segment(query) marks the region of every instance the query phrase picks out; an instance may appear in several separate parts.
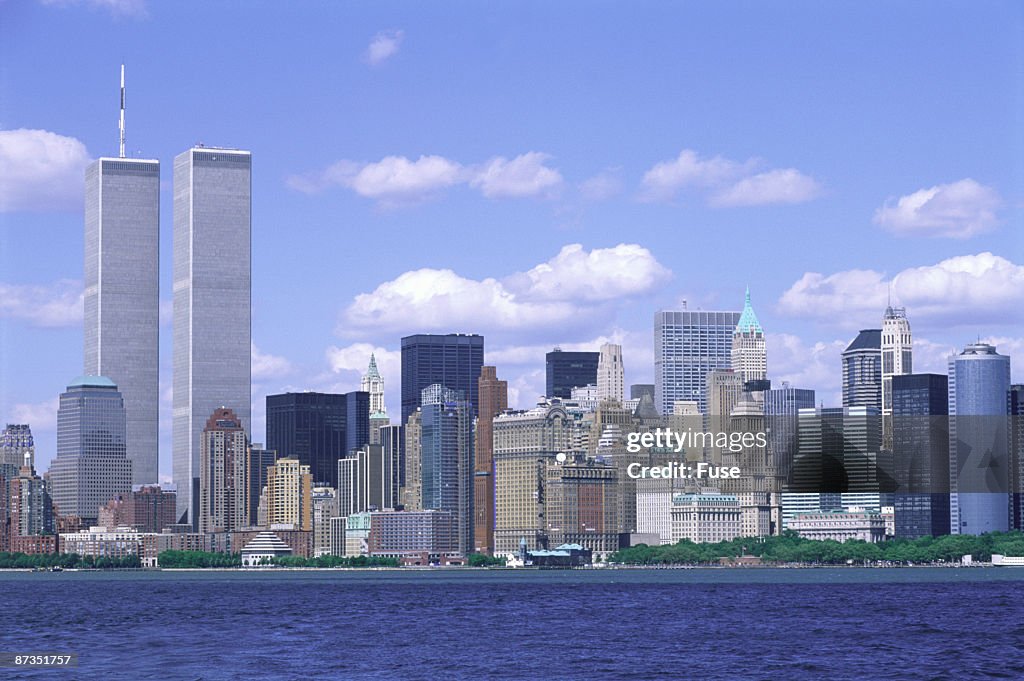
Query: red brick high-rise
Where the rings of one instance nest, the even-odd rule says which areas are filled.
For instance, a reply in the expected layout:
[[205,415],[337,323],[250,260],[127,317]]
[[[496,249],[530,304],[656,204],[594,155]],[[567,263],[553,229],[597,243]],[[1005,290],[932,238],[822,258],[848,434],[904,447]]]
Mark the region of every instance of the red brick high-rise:
[[508,408],[508,381],[497,379],[496,368],[492,366],[483,366],[478,381],[479,410],[476,433],[475,448],[474,485],[474,551],[480,553],[493,554],[494,544],[495,504],[493,443],[493,417]]

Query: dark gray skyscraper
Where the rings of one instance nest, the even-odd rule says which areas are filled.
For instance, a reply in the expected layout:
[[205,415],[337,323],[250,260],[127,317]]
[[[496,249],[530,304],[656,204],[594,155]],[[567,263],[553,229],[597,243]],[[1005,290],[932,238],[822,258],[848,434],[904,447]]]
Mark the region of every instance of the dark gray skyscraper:
[[1008,426],[1010,375],[1010,357],[997,354],[995,346],[984,343],[968,344],[963,351],[949,358],[950,472],[951,497],[950,502],[951,532],[955,534],[979,534],[992,531],[1005,531],[1009,528],[1010,508],[1010,467]]
[[126,456],[126,417],[123,399],[115,384],[108,378],[100,376],[83,376],[72,381],[61,396],[57,419],[57,457],[52,461],[49,473],[53,500],[62,515],[78,515],[84,522],[95,524],[101,506],[117,496],[130,492],[132,487],[131,463]]
[[597,384],[597,372],[600,352],[569,352],[556,348],[546,354],[546,389],[545,396],[569,399],[573,388]]
[[251,198],[251,154],[247,151],[197,147],[174,158],[174,224],[173,433],[173,475],[176,486],[179,518],[194,521],[193,491],[198,483],[200,435],[210,414],[219,407],[231,408],[249,433],[251,366],[251,253],[250,246]]
[[84,374],[106,376],[116,383],[124,399],[127,435],[127,456],[132,462],[134,484],[158,483],[159,378],[159,228],[160,166],[158,161],[126,158],[99,158],[88,167],[85,174],[84,299]]
[[402,383],[401,398],[402,425],[406,424],[408,418],[420,405],[421,393],[427,386],[439,384],[451,390],[460,391],[472,406],[474,415],[479,412],[478,381],[484,361],[484,337],[476,334],[454,334],[438,335],[419,334],[401,338]]
[[896,537],[913,538],[950,534],[949,505],[949,453],[947,376],[932,374],[905,374],[892,376],[889,384],[892,414],[893,459],[897,486],[894,500]]
[[881,415],[882,401],[882,360],[881,341],[882,331],[878,329],[868,329],[859,331],[857,336],[842,353],[842,395],[844,407],[869,407],[877,409]]

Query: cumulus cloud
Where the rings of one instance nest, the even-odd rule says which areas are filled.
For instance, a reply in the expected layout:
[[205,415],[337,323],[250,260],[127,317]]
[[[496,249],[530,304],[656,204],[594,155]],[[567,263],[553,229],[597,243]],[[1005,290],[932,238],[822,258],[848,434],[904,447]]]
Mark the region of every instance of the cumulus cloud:
[[492,278],[477,280],[464,277],[449,269],[422,269],[406,272],[394,279],[381,284],[372,292],[359,294],[344,311],[339,332],[346,334],[367,329],[387,331],[410,330],[473,330],[482,329],[529,330],[583,322],[591,323],[607,316],[600,303],[612,304],[625,298],[650,292],[665,283],[672,274],[646,249],[634,244],[621,244],[613,248],[585,251],[579,243],[565,246],[554,258],[523,273],[516,273],[502,281]]
[[0,283],[0,318],[20,319],[38,327],[54,327],[75,326],[82,322],[84,307],[84,295],[81,282],[70,280],[59,280],[49,284],[37,284],[25,285]]
[[90,161],[85,145],[77,139],[44,130],[19,129],[0,132],[0,212],[29,211],[82,210],[84,169]]
[[379,32],[375,35],[366,49],[363,56],[365,62],[372,66],[376,66],[384,62],[396,54],[399,50],[404,37],[404,31],[400,30],[387,30]]
[[[989,252],[953,257],[932,265],[905,269],[890,279],[893,299],[906,306],[914,321],[935,325],[1010,324],[1019,317],[1020,292],[1024,286],[1024,267]],[[826,275],[814,272],[807,272],[783,294],[778,304],[781,314],[812,319],[848,329],[877,324],[886,303],[890,280],[883,273],[872,270],[849,270]]]
[[62,7],[84,5],[94,9],[106,10],[116,17],[146,17],[148,14],[145,0],[40,0],[43,5]]
[[359,342],[342,347],[332,346],[327,349],[326,356],[331,371],[335,373],[348,372],[354,372],[359,378],[366,372],[371,354],[375,357],[377,366],[386,387],[393,389],[399,386],[401,367],[401,353],[397,350],[390,350],[365,342]]
[[562,177],[559,172],[544,165],[549,156],[539,152],[529,152],[510,160],[500,156],[493,158],[476,171],[470,182],[471,186],[479,188],[483,195],[488,198],[525,197],[536,196],[551,192],[562,183]]
[[998,223],[997,212],[1003,202],[996,190],[980,184],[973,179],[967,178],[955,182],[922,189],[896,199],[891,198],[875,212],[874,221],[895,234],[903,236],[922,236],[956,238],[966,238],[993,230]]
[[251,373],[253,380],[258,380],[270,378],[275,378],[287,375],[292,369],[292,365],[286,358],[262,352],[253,342],[251,348]]
[[820,193],[820,185],[813,179],[792,168],[762,170],[765,163],[756,157],[740,162],[718,156],[703,158],[694,150],[684,149],[675,159],[659,162],[643,175],[641,198],[650,201],[671,201],[686,189],[704,193],[710,206],[748,206],[784,203],[802,203],[816,198]]
[[12,406],[5,423],[29,424],[34,435],[41,432],[56,432],[56,426],[57,412],[59,408],[59,397],[55,397],[38,403],[19,403]]
[[485,197],[495,199],[504,198],[544,197],[553,195],[562,183],[562,176],[558,171],[545,165],[550,156],[539,152],[528,152],[511,159],[498,156],[476,166],[467,166],[438,155],[422,156],[415,160],[400,156],[388,156],[377,162],[338,161],[322,171],[290,176],[285,182],[293,189],[309,194],[317,193],[333,187],[349,188],[361,196],[377,200],[384,204],[413,203],[432,198],[444,190],[459,185],[467,185],[479,190]]

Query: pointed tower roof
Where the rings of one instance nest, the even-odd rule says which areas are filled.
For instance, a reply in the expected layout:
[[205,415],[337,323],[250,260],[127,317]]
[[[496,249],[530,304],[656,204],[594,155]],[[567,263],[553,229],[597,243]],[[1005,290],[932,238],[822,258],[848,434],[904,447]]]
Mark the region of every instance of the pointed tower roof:
[[736,329],[737,332],[748,332],[763,333],[763,330],[752,307],[749,286],[746,289],[744,306],[738,323]]
[[379,379],[380,375],[377,366],[374,353],[371,353],[371,356],[366,376],[369,378],[375,378]]

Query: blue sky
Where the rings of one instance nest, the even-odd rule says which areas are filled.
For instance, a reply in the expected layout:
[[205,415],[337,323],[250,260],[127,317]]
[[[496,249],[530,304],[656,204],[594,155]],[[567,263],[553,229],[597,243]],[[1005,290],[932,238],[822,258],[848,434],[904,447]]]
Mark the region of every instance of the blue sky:
[[[82,171],[90,159],[117,152],[118,69],[123,60],[128,74],[127,150],[162,160],[162,299],[171,301],[171,160],[196,142],[253,151],[253,440],[263,441],[262,397],[286,389],[351,390],[376,349],[392,412],[398,410],[398,339],[410,332],[480,332],[487,337],[487,358],[511,384],[513,405],[530,406],[543,387],[543,353],[552,346],[595,350],[607,338],[623,344],[628,383],[653,381],[652,321],[655,310],[679,306],[739,309],[746,284],[769,337],[769,373],[837,402],[840,351],[859,328],[878,326],[889,286],[912,320],[917,370],[942,371],[949,350],[982,336],[1014,357],[1013,378],[1024,381],[1022,194],[1024,174],[1024,9],[1016,2],[805,3],[446,3],[429,7],[406,3],[150,3],[141,0],[5,1],[0,14],[0,420],[32,423],[40,470],[55,453],[55,398],[81,369]],[[170,472],[170,324],[162,325],[162,471]]]

